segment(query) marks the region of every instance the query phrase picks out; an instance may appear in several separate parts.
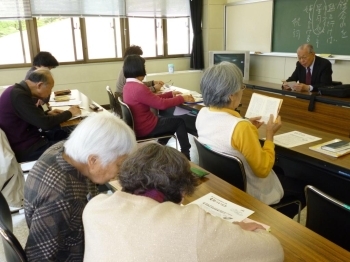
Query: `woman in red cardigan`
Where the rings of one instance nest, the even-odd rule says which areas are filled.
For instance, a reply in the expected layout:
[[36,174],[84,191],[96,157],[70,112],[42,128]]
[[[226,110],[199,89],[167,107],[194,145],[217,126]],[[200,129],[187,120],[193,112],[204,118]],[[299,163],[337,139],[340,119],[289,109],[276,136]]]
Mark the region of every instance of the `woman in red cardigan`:
[[157,95],[151,92],[149,89],[142,81],[146,75],[145,64],[145,60],[138,55],[130,55],[125,58],[123,68],[124,75],[126,79],[126,83],[123,89],[123,101],[130,107],[134,120],[134,127],[136,135],[139,138],[149,136],[159,136],[175,132],[180,144],[181,152],[190,160],[190,145],[184,120],[176,117],[159,117],[151,112],[150,108],[154,108],[162,110],[179,105],[185,102],[194,102],[192,95],[180,95],[179,92],[169,92]]

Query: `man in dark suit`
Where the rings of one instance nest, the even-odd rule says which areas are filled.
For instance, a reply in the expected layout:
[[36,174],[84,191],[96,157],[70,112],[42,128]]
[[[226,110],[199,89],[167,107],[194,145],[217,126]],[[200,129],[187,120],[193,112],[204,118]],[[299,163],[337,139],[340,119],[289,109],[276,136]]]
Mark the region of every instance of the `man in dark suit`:
[[[326,59],[316,56],[312,44],[302,44],[297,50],[298,61],[296,64],[296,68],[292,75],[285,81],[283,83],[283,89],[287,90],[304,91],[308,91],[317,92],[319,87],[330,85],[332,85],[332,67],[330,62]],[[286,82],[291,82],[289,81],[294,81],[299,82],[291,88]]]

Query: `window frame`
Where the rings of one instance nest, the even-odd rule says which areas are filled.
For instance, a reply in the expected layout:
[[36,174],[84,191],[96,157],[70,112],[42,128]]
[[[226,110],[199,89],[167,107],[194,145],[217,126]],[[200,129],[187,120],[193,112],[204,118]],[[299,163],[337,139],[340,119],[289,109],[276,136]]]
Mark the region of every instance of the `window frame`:
[[[0,65],[0,69],[13,68],[30,67],[32,63],[33,58],[40,50],[39,38],[38,33],[37,20],[34,16],[31,20],[25,20],[26,26],[27,28],[28,42],[31,61],[27,63],[13,64],[6,64]],[[80,28],[82,41],[82,45],[83,59],[78,61],[60,62],[60,65],[85,64],[90,63],[113,62],[119,61],[123,61],[123,58],[112,58],[90,59],[88,57],[87,39],[85,17],[79,17],[80,24]],[[157,23],[157,19],[161,19],[162,23],[163,37],[163,45],[164,55],[158,55],[158,48],[156,44],[156,56],[152,57],[146,57],[150,60],[157,59],[166,59],[173,58],[190,57],[192,54],[182,54],[170,55],[168,54],[167,37],[167,18],[144,18],[147,19],[154,19],[154,30],[157,31]],[[120,19],[120,31],[125,33],[121,33],[121,48],[123,54],[126,48],[130,46],[129,25],[128,18],[112,17],[115,19]],[[155,34],[155,43],[157,43],[157,32]],[[190,39],[190,30],[188,30],[189,38]],[[189,17],[189,26],[191,22]],[[191,50],[191,45],[188,49]],[[73,52],[76,53],[76,48]],[[72,30],[74,30],[72,25]],[[190,41],[188,44],[190,45]]]

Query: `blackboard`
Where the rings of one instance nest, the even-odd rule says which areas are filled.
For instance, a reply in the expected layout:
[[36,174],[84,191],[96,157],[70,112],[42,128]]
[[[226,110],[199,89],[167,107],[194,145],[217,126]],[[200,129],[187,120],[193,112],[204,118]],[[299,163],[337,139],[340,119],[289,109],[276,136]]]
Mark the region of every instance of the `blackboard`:
[[304,43],[309,43],[313,45],[316,53],[334,54],[341,55],[350,55],[350,1],[346,0],[274,0],[273,21],[272,46],[272,52],[296,52],[297,47]]

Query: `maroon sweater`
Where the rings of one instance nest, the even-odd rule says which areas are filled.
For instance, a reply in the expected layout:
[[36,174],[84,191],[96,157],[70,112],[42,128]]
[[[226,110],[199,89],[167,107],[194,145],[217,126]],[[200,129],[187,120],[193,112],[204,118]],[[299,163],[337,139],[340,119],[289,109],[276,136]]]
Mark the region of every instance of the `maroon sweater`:
[[40,140],[42,135],[38,129],[47,130],[56,126],[72,117],[72,115],[69,111],[65,111],[61,114],[49,116],[40,108],[35,105],[29,88],[23,80],[21,83],[7,88],[0,96],[0,127],[5,133],[9,141],[11,147],[15,154],[26,149]]
[[154,108],[162,110],[179,105],[184,103],[184,98],[180,96],[173,97],[172,92],[168,92],[163,94],[157,95],[151,92],[149,88],[145,85],[141,83],[137,82],[126,82],[126,83],[123,89],[123,100],[130,108],[133,115],[135,132],[137,137],[143,137],[148,135],[155,127],[158,121],[158,117],[151,112],[149,108]]

